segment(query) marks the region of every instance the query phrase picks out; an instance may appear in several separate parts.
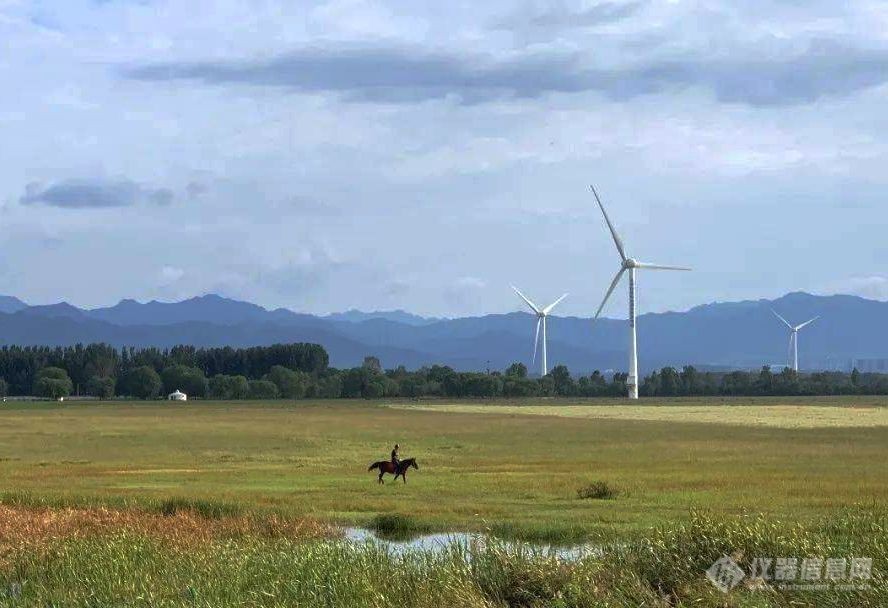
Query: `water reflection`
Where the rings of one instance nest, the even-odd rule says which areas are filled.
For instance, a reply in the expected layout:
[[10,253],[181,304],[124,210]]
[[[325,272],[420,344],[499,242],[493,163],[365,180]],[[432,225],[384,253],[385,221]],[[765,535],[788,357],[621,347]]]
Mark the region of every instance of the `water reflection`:
[[[463,547],[481,546],[488,541],[489,537],[483,535],[460,532],[437,533],[403,538],[395,538],[381,537],[370,529],[348,526],[345,530],[345,539],[353,543],[375,543],[386,547],[397,553],[413,551],[441,552],[454,545]],[[575,560],[588,556],[599,556],[603,553],[600,547],[588,544],[566,547],[517,541],[509,541],[496,539],[498,545],[511,549],[524,549],[544,555],[551,555],[566,560]]]

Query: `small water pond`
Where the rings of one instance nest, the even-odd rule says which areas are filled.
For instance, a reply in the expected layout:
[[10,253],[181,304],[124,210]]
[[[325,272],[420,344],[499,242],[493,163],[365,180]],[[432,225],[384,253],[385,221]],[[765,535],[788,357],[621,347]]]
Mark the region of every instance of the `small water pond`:
[[[436,533],[416,536],[404,539],[391,539],[377,535],[373,530],[357,527],[346,527],[344,531],[346,540],[354,544],[367,543],[375,543],[388,548],[397,553],[401,553],[409,551],[419,551],[440,552],[453,545],[466,546],[487,542],[488,537],[478,534],[459,532]],[[524,548],[545,555],[553,555],[561,559],[574,560],[584,557],[602,555],[602,547],[587,544],[565,547],[517,541],[496,540],[504,546],[512,548]]]

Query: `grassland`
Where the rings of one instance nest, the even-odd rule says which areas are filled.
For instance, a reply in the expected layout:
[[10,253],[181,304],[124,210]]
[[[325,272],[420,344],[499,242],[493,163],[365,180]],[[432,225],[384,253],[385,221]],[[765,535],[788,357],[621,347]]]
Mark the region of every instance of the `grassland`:
[[[715,404],[702,400],[644,402],[638,406],[617,402],[520,404],[312,402],[218,403],[5,404],[0,413],[0,498],[6,503],[135,506],[156,510],[172,498],[231,506],[231,511],[269,513],[336,523],[365,524],[381,513],[409,514],[420,528],[490,530],[506,535],[559,540],[642,534],[652,526],[685,519],[694,507],[726,514],[767,513],[784,519],[810,521],[850,505],[888,505],[888,401],[868,397],[827,400],[746,400]],[[421,469],[410,473],[407,484],[377,485],[367,463],[384,458],[395,441],[402,443],[404,455],[417,457]],[[614,500],[581,500],[576,492],[594,481],[603,481],[618,491]]]
[[[885,606],[888,602],[885,574],[888,560],[888,422],[884,399],[855,398],[827,400],[677,400],[628,405],[624,402],[370,403],[357,402],[4,404],[0,418],[0,606],[337,606],[398,607],[605,606],[708,607]],[[747,572],[753,556],[872,556],[876,575],[865,588],[788,591],[769,585],[744,585],[725,595],[701,575],[716,557],[731,553]],[[549,555],[489,542],[433,553],[396,554],[374,545],[351,546],[338,539],[330,524],[368,524],[383,515],[393,525],[416,529],[464,529],[553,541],[616,542],[602,555],[567,563]],[[384,457],[394,440],[421,463],[407,484],[377,485],[366,464]]]

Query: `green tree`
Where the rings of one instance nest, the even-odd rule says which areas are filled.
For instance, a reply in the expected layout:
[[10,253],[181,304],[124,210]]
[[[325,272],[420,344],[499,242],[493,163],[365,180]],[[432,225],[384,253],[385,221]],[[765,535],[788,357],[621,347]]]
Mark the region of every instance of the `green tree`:
[[248,380],[243,375],[230,375],[218,374],[209,379],[209,396],[215,399],[246,399],[249,395],[250,389]]
[[382,379],[376,378],[363,387],[362,396],[366,399],[377,399],[385,396],[386,386]]
[[286,368],[282,366],[276,365],[271,368],[265,379],[269,380],[277,386],[280,396],[289,399],[299,399],[304,398],[311,382],[311,377],[307,373]]
[[513,397],[524,397],[535,396],[539,394],[539,384],[534,380],[524,377],[506,376],[503,381],[503,386],[502,391],[504,396]]
[[608,385],[606,380],[599,370],[595,370],[589,377],[581,377],[578,381],[578,391],[581,396],[588,397],[602,396],[608,394]]
[[771,370],[770,366],[765,365],[761,369],[755,384],[756,392],[763,395],[768,395],[773,394],[774,388],[774,376]]
[[279,394],[277,386],[272,382],[268,380],[251,380],[249,383],[249,399],[273,399],[278,398]]
[[627,392],[628,373],[622,372],[617,372],[613,374],[611,381],[608,385],[608,394],[612,396],[625,396]]
[[663,367],[660,372],[660,390],[659,394],[665,396],[675,396],[679,394],[680,386],[680,380],[678,372],[672,367]]
[[208,383],[203,371],[195,367],[190,367],[185,365],[177,364],[165,368],[161,374],[164,392],[168,394],[178,390],[183,392],[191,398],[199,398],[206,397],[208,390]]
[[510,365],[505,371],[504,375],[508,377],[521,378],[526,378],[528,373],[527,368],[525,364],[519,362],[515,362]]
[[372,371],[382,373],[382,366],[380,360],[375,356],[365,356],[362,366],[363,367]]
[[565,365],[557,365],[549,372],[548,376],[553,380],[555,394],[561,396],[570,396],[576,394],[576,385],[568,369]]
[[722,392],[728,395],[746,395],[750,394],[751,383],[749,374],[741,371],[735,371],[727,374],[723,377],[722,384]]
[[684,395],[696,395],[703,394],[703,384],[698,371],[692,366],[684,366],[680,374],[681,393]]
[[333,374],[323,378],[318,381],[318,389],[317,393],[319,398],[340,398],[342,395],[342,380],[339,374]]
[[58,399],[70,395],[73,389],[73,384],[66,371],[57,367],[46,367],[37,372],[33,389],[34,394],[37,396],[54,399]]
[[87,394],[94,396],[100,399],[109,399],[114,397],[115,393],[116,382],[113,377],[105,377],[94,375],[87,382],[86,388]]
[[144,365],[132,369],[123,376],[121,380],[121,393],[130,396],[142,399],[152,399],[157,397],[162,387],[162,382],[160,377],[152,367]]

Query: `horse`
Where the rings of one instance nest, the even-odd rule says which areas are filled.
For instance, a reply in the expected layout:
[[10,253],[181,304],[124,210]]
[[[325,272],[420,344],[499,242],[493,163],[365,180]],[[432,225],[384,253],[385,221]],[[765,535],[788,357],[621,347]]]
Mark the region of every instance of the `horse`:
[[384,484],[383,475],[386,473],[393,473],[395,481],[399,475],[406,485],[406,473],[409,468],[419,469],[415,458],[410,458],[399,461],[397,467],[390,461],[377,461],[370,465],[368,472],[379,468],[378,484]]

